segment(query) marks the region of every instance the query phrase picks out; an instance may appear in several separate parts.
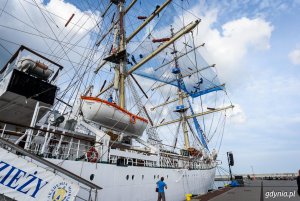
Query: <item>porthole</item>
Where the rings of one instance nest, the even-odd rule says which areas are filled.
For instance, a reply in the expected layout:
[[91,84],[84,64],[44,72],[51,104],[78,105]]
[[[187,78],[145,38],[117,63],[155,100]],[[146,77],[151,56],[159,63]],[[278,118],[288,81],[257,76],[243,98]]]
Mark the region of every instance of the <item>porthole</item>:
[[132,180],[134,180],[134,175],[132,175]]
[[168,174],[167,177],[168,179]]
[[91,174],[90,176],[90,180],[93,181],[94,179],[94,174]]
[[154,180],[156,178],[155,174],[154,176]]
[[144,175],[142,175],[142,181],[144,179]]
[[129,175],[127,175],[126,178],[127,181],[129,179]]
[[157,175],[157,179],[159,179],[159,175]]

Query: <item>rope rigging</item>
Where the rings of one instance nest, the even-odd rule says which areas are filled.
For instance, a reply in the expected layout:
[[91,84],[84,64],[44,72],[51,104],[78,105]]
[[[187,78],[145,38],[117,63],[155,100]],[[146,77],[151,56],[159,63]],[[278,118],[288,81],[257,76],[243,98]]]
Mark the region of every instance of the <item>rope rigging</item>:
[[[100,89],[100,80],[111,83],[110,79],[113,79],[110,72],[113,64],[105,64],[101,71],[101,75],[92,73],[92,70],[96,64],[102,62],[106,55],[110,52],[110,45],[113,41],[113,34],[111,33],[106,37],[99,46],[95,45],[95,41],[105,35],[106,31],[111,25],[117,22],[115,15],[117,9],[109,9],[105,15],[105,19],[94,13],[96,9],[105,10],[106,5],[101,1],[99,1],[96,8],[88,1],[80,1],[83,8],[92,12],[90,16],[86,17],[84,11],[77,21],[70,21],[67,30],[59,27],[56,22],[56,18],[67,20],[49,11],[45,5],[33,0],[33,3],[26,0],[18,0],[31,23],[30,24],[21,19],[16,19],[26,25],[31,31],[19,29],[2,25],[0,26],[27,34],[33,37],[38,37],[43,40],[46,47],[43,54],[51,56],[57,62],[66,61],[70,64],[69,68],[61,73],[58,78],[68,78],[60,81],[60,85],[65,84],[63,90],[59,91],[59,98],[72,106],[75,102],[76,98],[84,91],[91,87],[95,87],[91,92],[91,96],[94,90]],[[146,55],[157,48],[157,44],[153,44],[152,41],[156,36],[167,37],[162,29],[162,25],[168,16],[168,12],[176,10],[175,6],[180,8],[183,17],[175,24],[185,25],[186,20],[184,14],[185,9],[182,2],[181,6],[173,1],[170,6],[173,10],[163,10],[156,19],[146,27],[144,31],[136,35],[131,44],[128,44],[128,60],[127,69],[136,64]],[[143,97],[147,97],[148,93],[140,96],[132,82],[131,77],[127,76],[126,87],[131,93],[126,95],[133,103],[131,107],[136,107],[140,116],[148,118],[144,110],[146,102],[153,105],[151,97],[161,100],[174,95],[174,86],[167,86],[154,91],[150,88],[144,93],[152,92],[147,101],[142,101]],[[26,2],[38,9],[51,33],[45,33],[36,26],[29,14],[25,9],[21,1]],[[156,66],[172,61],[172,48],[168,47],[158,55],[158,58],[148,62],[144,65],[150,65]],[[190,73],[194,69],[199,70],[202,64],[198,64],[198,53],[195,49],[192,51],[194,58],[190,58],[192,54],[187,54],[184,60],[179,61],[183,64],[185,60],[189,60],[188,67],[184,66],[182,71]],[[187,53],[189,48],[196,48],[196,44],[193,32],[189,35],[185,35],[178,47],[178,53]],[[158,112],[154,114],[154,120],[156,124],[166,118],[162,116],[165,110],[169,113],[164,116],[177,117],[173,112],[175,105],[164,105]],[[214,137],[217,132],[217,126],[214,131],[214,114],[208,127],[206,123],[209,119],[202,117],[203,130],[207,135],[209,141]],[[134,6],[133,11],[138,11],[135,13],[130,12],[127,16],[131,18],[139,16],[146,16],[150,11],[143,6]],[[159,71],[158,78],[165,79],[173,79],[170,70],[172,63]],[[171,143],[175,149],[180,139],[179,134],[179,130],[181,123],[179,122],[174,136],[174,128],[167,127],[175,138]],[[140,18],[136,21],[127,20],[127,28],[134,30],[141,23]],[[158,136],[156,129],[151,130],[147,129],[148,137],[154,139],[153,144],[162,136]],[[201,107],[201,112],[204,112],[204,100],[201,95],[197,101]],[[115,92],[112,87],[101,96],[106,98],[111,94]],[[189,129],[194,138],[194,143],[198,139],[194,132],[193,127],[189,125]],[[199,71],[195,76],[200,80],[206,76]],[[86,29],[84,25],[87,22],[93,22],[93,27]],[[4,7],[1,12],[0,17],[3,13],[12,16],[14,15],[5,11],[6,2]],[[10,54],[9,50],[4,45],[0,43],[1,47]],[[88,41],[83,44],[82,39],[86,37],[90,37]],[[161,80],[157,79],[150,84],[153,86]],[[64,104],[60,102],[54,108],[59,108]],[[78,34],[79,30],[85,30],[83,35]],[[76,60],[71,57],[71,54],[77,55]],[[214,102],[214,108],[217,104],[217,96]],[[145,4],[153,6],[153,3],[145,2]],[[103,77],[103,73],[107,73],[107,77]],[[14,41],[9,41],[14,44],[19,44]],[[118,92],[115,99],[119,99]],[[220,118],[216,125],[220,125]],[[68,109],[65,106],[63,113]],[[91,37],[94,33],[97,37]],[[194,75],[187,77],[192,79]],[[206,80],[214,84],[210,79]],[[82,50],[78,52],[78,47]],[[142,13],[146,13],[143,15],[138,15]],[[163,44],[161,42],[158,47]],[[81,38],[74,38],[77,36]]]

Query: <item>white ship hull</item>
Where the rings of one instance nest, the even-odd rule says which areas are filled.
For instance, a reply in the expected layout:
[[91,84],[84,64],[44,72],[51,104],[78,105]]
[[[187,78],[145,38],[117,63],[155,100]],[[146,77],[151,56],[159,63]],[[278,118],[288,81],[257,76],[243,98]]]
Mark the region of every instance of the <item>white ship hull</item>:
[[[98,192],[97,201],[152,201],[157,200],[157,194],[155,191],[156,183],[162,175],[169,188],[166,191],[166,201],[181,201],[185,200],[185,194],[189,193],[196,194],[205,194],[212,186],[215,175],[215,168],[204,170],[171,169],[163,168],[140,167],[134,166],[123,167],[110,164],[99,163],[95,164],[86,162],[74,161],[64,161],[53,159],[47,159],[54,163],[59,164],[64,168],[90,181],[91,174],[94,174],[94,178],[92,182],[104,188]],[[87,191],[81,189],[78,195],[80,197],[86,197],[88,193]]]

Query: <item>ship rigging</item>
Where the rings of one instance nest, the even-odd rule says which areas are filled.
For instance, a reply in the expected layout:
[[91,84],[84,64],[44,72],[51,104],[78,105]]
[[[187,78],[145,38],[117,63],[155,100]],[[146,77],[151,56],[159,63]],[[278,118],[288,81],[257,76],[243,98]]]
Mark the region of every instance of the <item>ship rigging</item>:
[[[135,179],[133,171],[142,175],[142,179],[150,186],[150,175],[154,174],[154,179],[158,179],[157,172],[168,177],[170,183],[176,186],[190,182],[189,175],[204,179],[194,180],[188,191],[200,194],[205,192],[213,180],[215,169],[219,162],[217,158],[217,149],[222,140],[227,112],[233,107],[225,92],[225,84],[221,83],[216,73],[216,65],[208,63],[200,53],[205,49],[205,43],[199,39],[197,32],[201,23],[200,18],[186,11],[189,6],[186,1],[167,0],[158,4],[135,0],[129,2],[124,0],[112,0],[99,3],[92,9],[91,16],[86,17],[85,21],[80,23],[86,13],[80,19],[77,12],[68,13],[68,17],[60,23],[55,19],[60,17],[49,12],[45,5],[32,1],[24,0],[19,3],[31,23],[31,25],[4,10],[5,16],[16,18],[19,23],[27,25],[31,29],[37,31],[37,34],[4,25],[0,25],[4,29],[12,30],[33,36],[44,42],[46,48],[42,51],[22,46],[4,66],[0,72],[0,107],[1,147],[16,155],[21,153],[28,157],[38,156],[65,169],[74,168],[73,172],[77,177],[60,168],[61,177],[67,176],[73,179],[83,178],[79,182],[91,187],[88,200],[93,196],[96,200],[105,200],[112,195],[112,200],[139,200],[141,197],[130,198],[130,192],[125,191],[118,181],[107,185],[102,182],[109,176],[124,178],[124,182]],[[24,5],[33,6],[45,22],[50,35],[34,24]],[[124,190],[124,198],[113,194],[113,190]],[[173,195],[180,199],[187,189],[183,189]],[[35,158],[42,167],[49,163]],[[79,195],[87,195],[82,186]],[[98,184],[97,188],[85,180]],[[98,197],[99,186],[104,187]],[[149,194],[147,200],[152,199],[154,194]],[[12,44],[16,42],[1,38]],[[80,36],[80,31],[85,31],[84,35]],[[14,143],[18,148],[9,143]],[[52,166],[55,172],[56,166]]]

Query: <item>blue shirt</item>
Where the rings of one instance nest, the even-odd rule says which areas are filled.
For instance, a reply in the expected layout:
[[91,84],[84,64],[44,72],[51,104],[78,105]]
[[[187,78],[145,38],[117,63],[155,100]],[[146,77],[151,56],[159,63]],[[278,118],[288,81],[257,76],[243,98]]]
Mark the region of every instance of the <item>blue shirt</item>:
[[160,193],[164,192],[164,189],[166,185],[166,183],[160,180],[160,181],[157,182],[158,189],[158,193],[159,191]]
[[113,98],[111,97],[109,97],[108,100],[108,102],[112,103],[113,102]]

